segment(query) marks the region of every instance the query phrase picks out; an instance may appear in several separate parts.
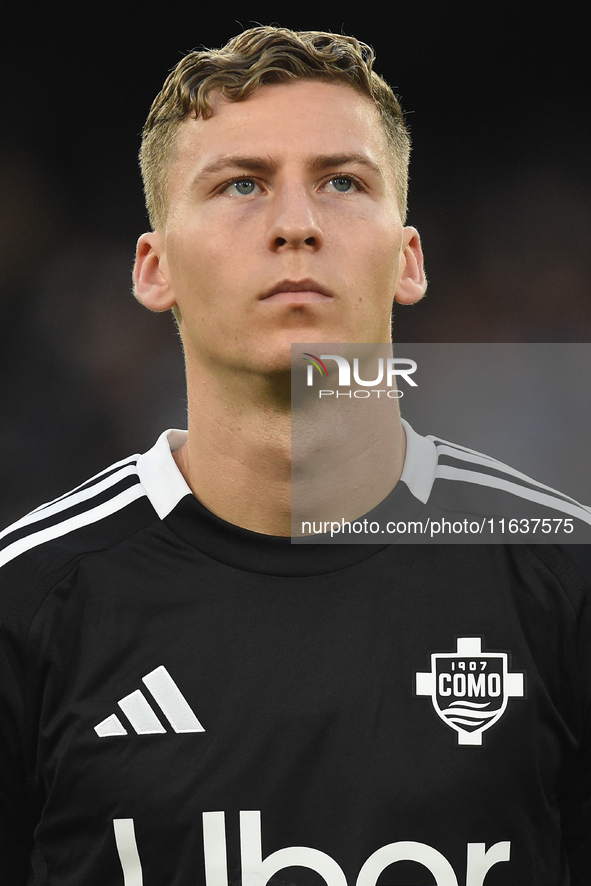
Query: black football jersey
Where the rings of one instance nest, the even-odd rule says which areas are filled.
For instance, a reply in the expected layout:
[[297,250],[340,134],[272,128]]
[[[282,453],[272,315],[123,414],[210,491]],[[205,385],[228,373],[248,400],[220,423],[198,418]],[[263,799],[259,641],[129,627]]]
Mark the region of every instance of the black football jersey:
[[[0,560],[0,884],[13,886],[265,886],[587,886],[591,878],[591,614],[584,572],[555,544],[299,544],[237,528],[211,513],[191,494],[170,453],[183,441],[182,432],[167,432],[150,452],[121,461],[63,497],[34,511],[2,533]],[[431,494],[445,507],[442,483],[450,484],[450,515],[455,507],[449,468],[475,470],[465,450],[451,466],[450,445],[412,436],[399,494],[428,506]],[[431,459],[432,494],[419,467],[422,457]],[[431,457],[440,445],[447,447],[440,474]],[[485,473],[498,478],[503,471],[488,464]]]

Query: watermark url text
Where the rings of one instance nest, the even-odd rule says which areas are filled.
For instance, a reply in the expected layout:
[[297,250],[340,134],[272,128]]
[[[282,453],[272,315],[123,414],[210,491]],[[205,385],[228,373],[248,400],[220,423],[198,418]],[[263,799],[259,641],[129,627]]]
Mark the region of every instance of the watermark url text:
[[511,518],[487,517],[477,520],[452,520],[428,517],[424,520],[409,520],[389,521],[385,524],[367,519],[352,521],[308,521],[302,521],[302,536],[324,535],[332,537],[339,535],[418,535],[434,538],[439,536],[450,537],[461,535],[554,535],[560,533],[571,534],[575,528],[573,518]]

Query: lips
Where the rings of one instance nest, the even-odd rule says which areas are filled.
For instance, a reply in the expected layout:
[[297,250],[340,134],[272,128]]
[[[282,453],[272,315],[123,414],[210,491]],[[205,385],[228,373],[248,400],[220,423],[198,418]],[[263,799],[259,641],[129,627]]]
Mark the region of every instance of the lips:
[[303,303],[307,301],[320,301],[334,297],[332,292],[313,279],[307,278],[302,280],[283,280],[266,291],[260,296],[261,300],[268,300],[284,302],[292,300],[299,303]]

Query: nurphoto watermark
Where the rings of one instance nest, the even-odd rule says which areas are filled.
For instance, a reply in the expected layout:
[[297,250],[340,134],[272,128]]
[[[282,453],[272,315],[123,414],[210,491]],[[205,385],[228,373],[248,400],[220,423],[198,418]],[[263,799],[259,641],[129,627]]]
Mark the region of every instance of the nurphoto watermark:
[[322,544],[375,544],[591,543],[591,392],[581,381],[591,377],[591,344],[480,344],[421,345],[305,343],[292,346],[292,542]]

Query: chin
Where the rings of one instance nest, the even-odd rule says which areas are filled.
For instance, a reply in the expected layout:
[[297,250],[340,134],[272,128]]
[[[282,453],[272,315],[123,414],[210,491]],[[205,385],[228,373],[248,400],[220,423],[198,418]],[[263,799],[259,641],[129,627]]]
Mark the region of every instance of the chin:
[[287,342],[273,347],[269,346],[264,348],[254,362],[252,368],[259,372],[270,375],[275,374],[290,373],[292,361],[291,347],[291,343]]

